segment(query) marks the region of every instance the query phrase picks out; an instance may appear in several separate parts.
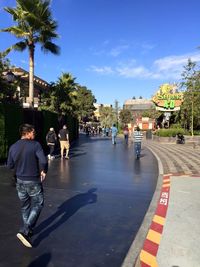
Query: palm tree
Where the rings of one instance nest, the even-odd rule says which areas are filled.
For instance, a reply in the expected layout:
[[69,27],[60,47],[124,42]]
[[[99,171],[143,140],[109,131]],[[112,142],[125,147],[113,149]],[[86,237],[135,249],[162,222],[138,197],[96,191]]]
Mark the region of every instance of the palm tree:
[[20,41],[10,47],[2,53],[4,56],[12,50],[23,51],[27,48],[29,52],[29,101],[32,108],[34,105],[34,58],[35,46],[38,42],[41,46],[41,49],[45,52],[49,51],[54,54],[59,54],[59,47],[52,42],[53,38],[58,38],[58,34],[56,33],[57,25],[56,21],[53,20],[52,15],[50,9],[50,0],[16,0],[16,8],[5,7],[4,10],[11,14],[14,20],[17,24],[8,28],[2,29],[1,32],[8,32],[16,36]]

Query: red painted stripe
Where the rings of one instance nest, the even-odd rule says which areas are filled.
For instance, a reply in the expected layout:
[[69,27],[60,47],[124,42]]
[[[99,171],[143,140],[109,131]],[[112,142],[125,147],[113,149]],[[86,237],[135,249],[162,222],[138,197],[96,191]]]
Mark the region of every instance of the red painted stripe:
[[146,239],[144,243],[143,250],[144,250],[152,255],[156,257],[158,249],[159,245],[158,247],[158,244],[155,243],[147,239]]
[[163,225],[157,223],[153,221],[150,228],[151,229],[161,234],[162,234],[163,229]]
[[140,260],[141,266],[142,267],[151,267],[151,266],[141,261]]
[[[159,200],[157,206],[155,214],[164,218],[166,217],[168,206],[170,194],[170,179],[170,175],[165,175],[167,176],[163,176],[163,184],[168,182],[166,180],[167,178],[169,185],[169,186],[165,187],[162,187]],[[157,244],[147,239],[144,241],[143,250],[147,252],[151,255],[155,257],[157,256],[158,248],[159,248],[159,244]],[[163,230],[163,225],[161,225],[153,221],[152,222],[150,228],[151,229],[159,233],[160,234],[162,234]],[[141,266],[142,267],[152,267],[148,265],[141,261],[140,260]]]

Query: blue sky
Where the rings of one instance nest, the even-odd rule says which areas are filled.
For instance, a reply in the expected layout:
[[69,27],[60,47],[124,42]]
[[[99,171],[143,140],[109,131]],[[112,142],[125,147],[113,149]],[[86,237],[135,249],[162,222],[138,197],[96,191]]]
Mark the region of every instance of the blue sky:
[[[196,62],[200,62],[200,18],[199,14],[200,6],[200,0],[104,0],[52,0],[51,6],[54,19],[59,23],[58,31],[60,38],[55,41],[61,48],[60,56],[42,53],[39,47],[36,48],[35,63],[35,74],[49,82],[56,81],[62,72],[69,72],[76,78],[76,82],[91,89],[98,103],[113,104],[117,99],[121,107],[125,100],[134,97],[150,98],[157,90],[160,85],[164,83],[180,82],[183,67],[189,58]],[[13,23],[10,15],[3,11],[4,6],[14,7],[16,2],[12,0],[0,0],[0,28],[11,26]],[[12,64],[28,70],[28,52],[11,52],[8,57]],[[0,51],[16,42],[15,38],[6,33],[0,33]]]

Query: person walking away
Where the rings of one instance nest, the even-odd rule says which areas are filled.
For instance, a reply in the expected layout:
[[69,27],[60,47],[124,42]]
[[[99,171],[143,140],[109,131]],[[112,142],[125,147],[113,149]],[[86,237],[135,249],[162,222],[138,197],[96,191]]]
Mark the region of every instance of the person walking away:
[[125,144],[128,145],[129,131],[129,130],[127,125],[126,124],[123,130],[124,136]]
[[8,155],[7,164],[8,168],[13,169],[15,173],[16,177],[16,187],[18,195],[21,205],[21,212],[23,221],[23,225],[17,234],[17,238],[27,247],[32,247],[31,241],[31,237],[33,233],[33,229],[36,224],[44,203],[44,198],[42,182],[44,181],[48,168],[47,159],[41,146],[40,143],[34,140],[35,136],[35,130],[33,125],[27,124],[22,124],[19,129],[21,139],[19,140],[10,147]]
[[61,156],[61,158],[64,158],[64,150],[66,150],[65,158],[68,159],[69,159],[69,150],[70,146],[69,141],[69,132],[66,125],[65,124],[61,130],[60,130],[58,135],[60,140]]
[[116,138],[118,131],[118,129],[117,129],[115,124],[113,124],[113,126],[111,128],[112,142],[113,145],[117,144],[116,143]]
[[133,134],[134,142],[135,154],[137,159],[141,158],[140,157],[141,149],[141,144],[143,136],[143,135],[140,130],[140,129],[138,125],[135,129],[134,133]]
[[55,128],[50,128],[50,129],[47,134],[46,137],[46,141],[49,148],[48,160],[49,159],[53,159],[54,157],[55,146],[57,141],[57,137],[55,132],[54,129]]

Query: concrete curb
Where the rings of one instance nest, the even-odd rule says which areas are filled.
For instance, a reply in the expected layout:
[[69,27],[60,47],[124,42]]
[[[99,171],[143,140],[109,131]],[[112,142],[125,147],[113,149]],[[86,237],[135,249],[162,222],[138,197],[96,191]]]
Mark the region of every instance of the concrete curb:
[[144,218],[141,226],[124,260],[121,266],[122,267],[127,267],[140,266],[138,256],[143,246],[143,244],[151,224],[157,205],[160,195],[160,193],[163,181],[163,167],[162,163],[160,159],[154,151],[151,148],[145,147],[150,150],[156,158],[158,162],[158,169],[159,173],[156,187],[152,200],[150,204],[147,212]]

